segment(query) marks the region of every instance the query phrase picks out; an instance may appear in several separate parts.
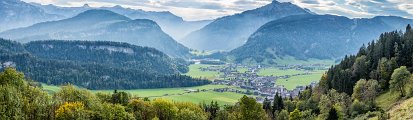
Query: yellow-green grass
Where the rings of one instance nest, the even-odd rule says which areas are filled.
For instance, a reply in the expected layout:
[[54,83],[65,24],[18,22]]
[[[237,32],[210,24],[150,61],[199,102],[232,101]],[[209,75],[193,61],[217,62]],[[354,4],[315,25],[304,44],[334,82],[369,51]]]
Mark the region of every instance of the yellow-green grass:
[[384,110],[386,110],[386,111],[390,109],[400,98],[400,94],[396,92],[392,92],[388,91],[378,96],[375,101],[376,101],[377,105]]
[[[133,95],[141,97],[157,97],[167,95],[175,95],[187,92],[184,90],[204,90],[202,89],[208,90],[216,88],[235,88],[231,86],[221,85],[205,85],[203,86],[189,87],[171,88],[167,88],[149,89],[143,89],[125,90],[117,90],[120,91],[124,91]],[[114,91],[112,90],[93,90],[91,91],[96,92],[111,93]]]
[[59,86],[49,85],[42,83],[42,86],[43,90],[44,90],[50,93],[54,93],[60,90],[60,87]]
[[[148,89],[123,90],[117,90],[120,91],[124,91],[132,95],[132,96],[145,97],[149,97],[150,99],[161,98],[165,98],[170,99],[174,101],[189,102],[195,103],[197,104],[203,102],[208,103],[212,101],[216,101],[221,105],[232,105],[237,102],[239,98],[240,98],[245,94],[241,94],[232,92],[216,92],[211,89],[218,88],[231,88],[243,91],[245,91],[245,89],[238,88],[238,87],[222,85],[205,85],[203,86],[192,87],[170,88]],[[54,93],[60,90],[59,86],[48,85],[46,84],[42,84],[44,90],[49,92],[50,93]],[[96,93],[100,92],[101,93],[109,93],[107,94],[113,93],[113,90],[91,90],[91,92]],[[201,92],[195,92],[187,93],[186,89],[187,90],[199,90],[197,89],[202,90],[204,89],[209,91],[204,92],[200,91]]]
[[289,78],[283,79],[277,79],[276,81],[276,85],[281,85],[285,87],[286,89],[291,90],[292,90],[298,86],[305,86],[311,84],[311,82],[318,82],[320,79],[323,73],[324,72],[314,72],[314,73],[306,75],[293,76]]
[[222,74],[218,71],[201,71],[201,68],[206,68],[212,66],[220,66],[218,65],[213,65],[197,64],[193,64],[189,66],[189,72],[184,75],[186,75],[196,78],[204,78],[209,80],[213,80],[219,78],[219,75]]
[[208,103],[208,104],[212,101],[217,101],[219,105],[234,105],[234,103],[238,102],[238,100],[245,94],[241,94],[232,92],[220,92],[208,91],[206,92],[190,93],[182,95],[166,96],[161,98],[163,98],[170,99],[174,101],[186,102],[190,102],[198,104],[199,103]]
[[290,56],[286,56],[284,57],[275,59],[275,63],[277,63],[279,65],[298,65],[296,64],[305,65],[318,64],[333,65],[335,64],[334,60],[328,59],[315,59],[311,58],[307,60],[300,60],[293,58],[295,57]]
[[244,73],[249,70],[247,69],[249,68],[242,67],[238,67],[237,70],[239,73]]
[[272,68],[265,68],[260,70],[257,74],[260,76],[280,76],[291,75],[303,73],[306,71],[291,69],[283,70],[279,70],[281,69],[274,67],[270,67]]
[[388,112],[390,115],[390,120],[409,120],[413,119],[413,98],[412,98],[405,100],[401,102],[400,103],[400,104],[393,106]]

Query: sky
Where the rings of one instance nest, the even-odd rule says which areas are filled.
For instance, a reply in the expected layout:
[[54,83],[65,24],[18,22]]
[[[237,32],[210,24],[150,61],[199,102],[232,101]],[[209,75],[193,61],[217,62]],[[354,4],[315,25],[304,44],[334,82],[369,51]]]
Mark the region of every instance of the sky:
[[[87,4],[92,7],[99,7],[104,6],[108,7],[116,5],[122,5],[120,6],[136,9],[142,9],[148,11],[169,11],[190,21],[199,20],[213,19],[224,16],[242,12],[243,11],[253,9],[271,3],[272,0],[21,0],[27,2],[34,2],[42,4],[51,4],[68,7],[68,6],[75,7],[81,6]],[[331,14],[344,16],[352,18],[367,18],[382,15],[386,16],[390,15],[397,16],[401,16],[407,18],[413,18],[413,0],[277,0],[280,2],[290,2],[304,8],[306,8],[318,14]]]

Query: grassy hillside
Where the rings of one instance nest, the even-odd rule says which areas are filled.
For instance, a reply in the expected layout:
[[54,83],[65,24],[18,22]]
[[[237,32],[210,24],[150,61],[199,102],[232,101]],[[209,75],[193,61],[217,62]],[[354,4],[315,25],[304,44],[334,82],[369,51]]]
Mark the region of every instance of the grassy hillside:
[[388,112],[390,115],[390,120],[404,120],[413,119],[413,97],[402,102],[399,103],[401,104],[398,104],[392,107]]

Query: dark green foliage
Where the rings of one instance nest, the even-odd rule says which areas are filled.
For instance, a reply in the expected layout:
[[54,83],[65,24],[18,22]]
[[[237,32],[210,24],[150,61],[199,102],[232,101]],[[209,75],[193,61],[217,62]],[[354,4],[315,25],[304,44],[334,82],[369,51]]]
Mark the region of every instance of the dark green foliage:
[[[342,16],[326,15],[304,15],[300,16],[291,16],[269,22],[258,29],[255,33],[251,35],[246,43],[242,46],[231,51],[229,55],[234,58],[236,62],[247,62],[249,61],[261,63],[271,63],[272,60],[277,59],[281,59],[285,56],[291,56],[303,60],[307,60],[308,58],[329,59],[340,58],[347,54],[351,54],[357,52],[359,46],[376,38],[381,33],[397,29],[402,29],[407,23],[413,23],[412,20],[389,16],[383,17],[376,17],[369,19],[350,19]],[[389,42],[389,46],[384,46],[393,48],[393,43]],[[390,55],[389,53],[394,51],[389,51],[385,54]],[[396,21],[398,22],[389,22],[390,20]],[[402,26],[399,24],[405,24]]]
[[112,97],[111,99],[112,103],[116,104],[120,104],[126,106],[128,103],[130,99],[130,95],[128,93],[121,91],[123,92],[117,92],[117,90],[114,90],[114,94],[113,92]]
[[[178,73],[178,67],[184,71],[181,72],[185,72],[186,64],[174,64],[179,62],[172,59],[163,53],[153,48],[137,46],[125,43],[115,42],[87,41],[73,41],[51,40],[46,41],[36,41],[25,44],[25,49],[29,52],[34,56],[44,59],[59,60],[68,60],[76,62],[87,63],[96,63],[104,65],[115,68],[120,68],[129,69],[138,68],[143,71],[150,73],[171,74]],[[186,62],[181,60],[180,62]]]
[[339,118],[338,114],[335,108],[331,108],[331,109],[328,114],[328,116],[326,120],[338,120]]
[[[36,54],[33,54],[22,51],[23,52],[4,53],[0,54],[0,63],[12,62],[18,70],[23,72],[29,78],[41,82],[49,84],[58,85],[69,83],[90,89],[126,89],[149,88],[180,87],[185,87],[208,84],[210,81],[204,80],[194,79],[188,76],[180,75],[176,66],[180,66],[183,71],[187,66],[173,64],[176,62],[160,52],[150,48],[145,48],[134,46],[128,44],[105,42],[84,42],[74,41],[72,42],[50,41],[38,42],[30,43],[25,46]],[[93,43],[97,45],[109,46],[109,45],[129,47],[143,54],[140,58],[140,54],[132,55],[114,52],[110,52],[107,50],[98,50],[94,51],[86,50],[82,51],[77,45],[85,45],[94,46]],[[13,44],[9,43],[10,47],[6,46],[1,48],[15,48],[21,46],[20,44]],[[52,49],[46,44],[49,42],[56,49]],[[2,39],[1,42],[11,42]]]
[[329,69],[328,74],[328,82],[329,88],[335,89],[340,92],[344,92],[351,95],[353,91],[353,87],[358,80],[363,79],[377,79],[379,83],[382,90],[387,90],[389,87],[389,81],[394,69],[398,68],[398,66],[406,66],[408,70],[412,70],[413,64],[412,58],[413,54],[413,32],[409,26],[404,33],[397,31],[383,33],[378,40],[373,42],[369,43],[367,47],[362,47],[357,55],[346,56],[340,64],[336,65]]

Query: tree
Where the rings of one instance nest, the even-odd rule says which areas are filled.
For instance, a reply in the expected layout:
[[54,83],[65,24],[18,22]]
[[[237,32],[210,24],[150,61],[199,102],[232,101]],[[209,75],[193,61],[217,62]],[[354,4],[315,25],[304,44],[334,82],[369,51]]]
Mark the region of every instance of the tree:
[[101,104],[100,104],[98,109],[94,109],[94,111],[92,112],[98,113],[94,116],[95,118],[96,119],[101,119],[118,120],[130,120],[135,119],[133,115],[127,112],[126,113],[125,107],[119,104],[103,103]]
[[112,103],[116,104],[127,105],[129,101],[130,97],[131,96],[127,93],[122,91],[123,92],[117,92],[117,90],[114,90],[114,94],[113,92],[112,96],[111,100],[112,98]]
[[275,111],[280,111],[284,108],[284,104],[283,101],[282,96],[280,96],[278,92],[277,92],[275,96],[274,95],[274,99],[272,109],[272,113],[277,112]]
[[178,109],[177,119],[186,120],[205,120],[209,117],[208,116],[201,107],[195,104],[188,102],[176,102],[175,105],[179,110]]
[[25,83],[24,74],[20,72],[17,72],[15,68],[9,68],[11,67],[7,68],[2,72],[0,74],[0,85],[9,85],[17,87],[21,87],[25,85]]
[[302,115],[300,111],[297,109],[294,110],[294,111],[290,113],[289,118],[289,120],[301,120],[302,119]]
[[254,98],[251,98],[244,95],[240,100],[239,102],[240,106],[239,107],[238,112],[240,115],[240,119],[243,120],[250,120],[254,119],[259,120],[264,120],[266,119],[265,112],[262,108],[262,107],[259,103],[258,104]]
[[377,81],[375,80],[370,80],[368,81],[364,79],[362,79],[358,81],[357,82],[353,89],[352,99],[355,100],[357,100],[365,102],[373,102],[375,98],[378,94],[378,92],[379,86]]
[[390,84],[390,88],[392,91],[396,91],[400,93],[401,97],[404,97],[406,95],[405,86],[408,82],[410,80],[411,74],[407,69],[406,66],[402,66],[399,68],[395,69],[391,77],[391,79],[389,83]]
[[83,119],[88,119],[90,118],[90,114],[88,114],[89,112],[85,110],[84,105],[83,103],[79,102],[66,102],[58,108],[55,112],[55,118],[58,120],[66,120]]
[[279,114],[278,112],[277,119],[278,120],[289,120],[289,115],[288,111],[284,110],[282,110]]
[[155,111],[152,104],[150,102],[139,99],[133,99],[128,105],[127,107],[129,112],[133,113],[134,116],[136,120],[152,120],[155,116]]
[[336,109],[332,107],[328,113],[328,116],[326,120],[338,120],[339,118],[339,116]]
[[178,109],[171,101],[163,99],[156,99],[154,100],[153,100],[152,104],[155,110],[156,116],[161,120],[171,120],[175,119],[176,115],[177,115]]
[[272,108],[271,105],[271,101],[267,98],[265,98],[263,102],[263,108],[267,114],[267,115],[272,116],[273,116]]

